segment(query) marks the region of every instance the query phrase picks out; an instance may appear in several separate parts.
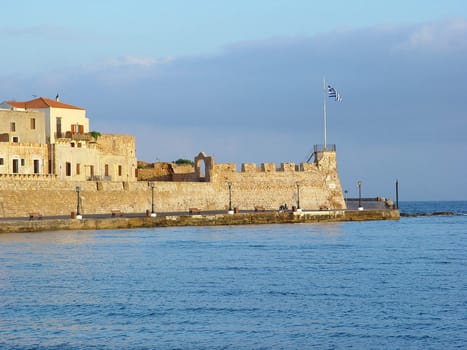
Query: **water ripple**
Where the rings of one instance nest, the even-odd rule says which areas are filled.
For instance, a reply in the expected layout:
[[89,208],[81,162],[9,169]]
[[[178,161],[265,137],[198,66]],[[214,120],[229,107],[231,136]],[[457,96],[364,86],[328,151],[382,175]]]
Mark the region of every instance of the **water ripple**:
[[359,222],[325,225],[275,225],[213,228],[177,228],[0,235],[0,349],[232,349],[365,348],[460,349],[467,345],[467,255],[467,219],[463,216],[406,218],[398,222]]

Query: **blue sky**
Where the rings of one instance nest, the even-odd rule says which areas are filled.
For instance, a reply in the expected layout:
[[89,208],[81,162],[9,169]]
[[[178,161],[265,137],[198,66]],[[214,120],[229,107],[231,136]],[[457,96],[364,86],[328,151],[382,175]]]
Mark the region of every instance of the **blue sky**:
[[128,133],[137,136],[137,158],[148,161],[170,161],[180,158],[192,158],[200,151],[213,155],[218,163],[269,162],[302,162],[314,144],[323,143],[322,81],[323,76],[337,88],[343,97],[341,104],[328,100],[328,143],[337,144],[338,165],[343,187],[356,196],[356,181],[363,181],[363,195],[394,197],[394,181],[399,178],[401,200],[467,199],[467,65],[467,1],[262,1],[78,1],[18,1],[2,4],[0,72],[0,100],[29,100],[33,95],[53,97],[59,92],[62,101],[84,107],[88,110],[92,129],[109,133]]

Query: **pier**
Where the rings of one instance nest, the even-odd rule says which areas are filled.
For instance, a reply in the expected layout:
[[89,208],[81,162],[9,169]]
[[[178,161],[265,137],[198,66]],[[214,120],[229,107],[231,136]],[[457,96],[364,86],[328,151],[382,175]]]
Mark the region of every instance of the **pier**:
[[246,225],[271,224],[326,223],[350,221],[395,220],[400,220],[400,212],[396,209],[378,209],[376,210],[321,210],[294,212],[267,211],[263,212],[240,212],[233,214],[214,212],[203,212],[192,215],[184,214],[158,213],[156,217],[147,216],[143,214],[114,217],[100,215],[85,217],[81,219],[69,218],[44,217],[39,220],[29,220],[14,218],[1,220],[0,233],[39,232],[49,231],[121,229],[152,227],[197,226]]

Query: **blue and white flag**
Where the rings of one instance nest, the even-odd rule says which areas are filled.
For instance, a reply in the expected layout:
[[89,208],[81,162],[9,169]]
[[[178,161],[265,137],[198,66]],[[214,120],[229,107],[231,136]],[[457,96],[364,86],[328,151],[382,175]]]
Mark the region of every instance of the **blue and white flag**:
[[340,102],[342,101],[342,97],[341,96],[337,91],[337,90],[330,85],[328,85],[328,97],[333,98],[334,98],[335,101]]

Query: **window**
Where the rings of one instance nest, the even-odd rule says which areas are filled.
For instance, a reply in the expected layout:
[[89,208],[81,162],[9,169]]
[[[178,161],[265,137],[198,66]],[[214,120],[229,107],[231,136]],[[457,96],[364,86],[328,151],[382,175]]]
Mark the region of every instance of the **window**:
[[58,138],[61,138],[62,136],[62,119],[61,117],[57,117],[56,122],[56,135],[57,133],[56,137]]
[[84,126],[77,123],[71,125],[71,130],[72,134],[83,134],[84,132]]
[[15,132],[16,130],[16,124],[15,122],[11,122],[10,125],[10,131]]
[[36,122],[35,118],[31,118],[30,121],[30,127],[32,130],[36,129]]
[[80,175],[80,163],[77,163],[76,166],[76,175]]
[[0,158],[0,165],[4,165],[4,158]]
[[19,137],[15,136],[12,137],[12,142],[17,143],[19,142]]
[[21,166],[25,166],[25,159],[21,159]]
[[13,167],[13,173],[19,173],[19,163],[18,165],[19,161],[18,163],[19,160],[18,159],[14,159],[12,160],[13,164],[12,163]]
[[38,159],[34,159],[34,174],[38,174],[39,172],[39,167],[40,161]]
[[71,144],[72,149],[73,148],[75,147],[75,143],[73,141]]
[[109,165],[107,164],[105,164],[104,174],[105,176],[109,176]]
[[118,165],[118,176],[122,176],[122,166],[120,165]]
[[71,164],[70,162],[66,162],[66,176],[71,176]]

